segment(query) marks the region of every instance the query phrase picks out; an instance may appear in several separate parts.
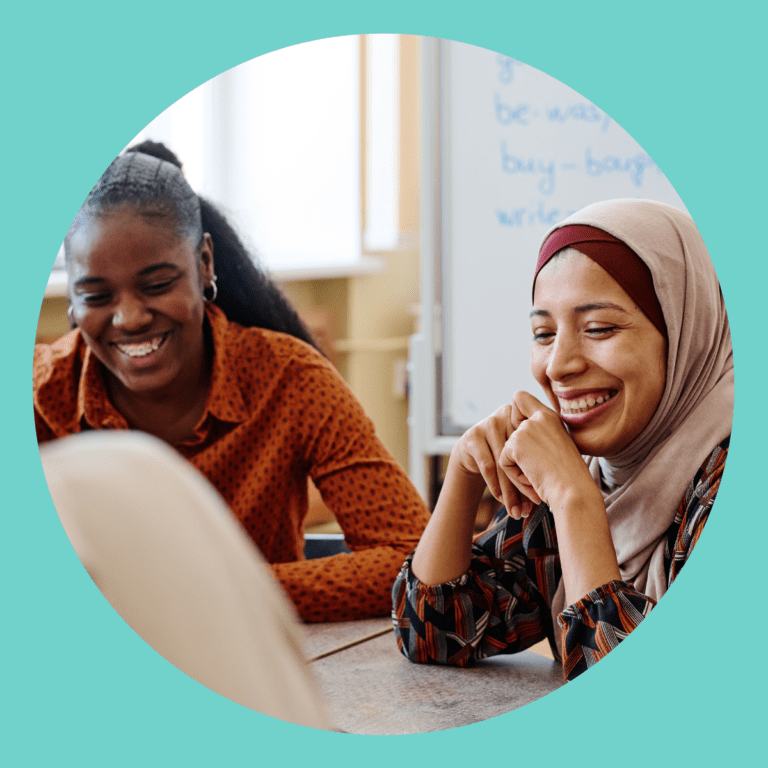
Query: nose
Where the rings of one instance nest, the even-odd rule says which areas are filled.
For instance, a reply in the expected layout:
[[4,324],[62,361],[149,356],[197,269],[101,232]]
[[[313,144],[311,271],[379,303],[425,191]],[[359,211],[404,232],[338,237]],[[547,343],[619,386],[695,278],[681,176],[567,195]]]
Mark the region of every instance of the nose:
[[113,326],[127,332],[136,332],[145,329],[151,322],[153,318],[152,313],[141,298],[127,293],[120,296],[119,300],[112,317],[112,322]]
[[587,366],[587,361],[578,338],[564,331],[557,334],[554,342],[551,346],[546,368],[547,376],[551,381],[559,381],[571,375],[583,372]]

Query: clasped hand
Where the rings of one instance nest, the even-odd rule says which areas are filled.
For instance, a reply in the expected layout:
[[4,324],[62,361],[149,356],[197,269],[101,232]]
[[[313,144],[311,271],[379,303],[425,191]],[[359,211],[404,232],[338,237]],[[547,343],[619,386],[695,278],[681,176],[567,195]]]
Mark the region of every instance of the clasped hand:
[[517,391],[510,404],[501,407],[493,414],[466,432],[453,450],[452,458],[465,473],[482,476],[492,495],[503,504],[512,518],[527,517],[535,506],[544,501],[552,508],[579,482],[592,481],[585,462],[557,413],[526,391]]

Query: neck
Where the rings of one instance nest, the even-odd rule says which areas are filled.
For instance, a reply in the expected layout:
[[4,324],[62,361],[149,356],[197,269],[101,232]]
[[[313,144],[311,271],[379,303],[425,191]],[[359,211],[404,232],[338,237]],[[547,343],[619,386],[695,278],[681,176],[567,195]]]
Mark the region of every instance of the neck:
[[201,349],[199,365],[188,367],[187,373],[162,390],[149,392],[134,392],[129,390],[110,374],[106,372],[106,381],[109,397],[113,405],[124,417],[131,428],[149,433],[173,445],[193,437],[195,428],[204,414],[211,380],[212,352],[206,340]]

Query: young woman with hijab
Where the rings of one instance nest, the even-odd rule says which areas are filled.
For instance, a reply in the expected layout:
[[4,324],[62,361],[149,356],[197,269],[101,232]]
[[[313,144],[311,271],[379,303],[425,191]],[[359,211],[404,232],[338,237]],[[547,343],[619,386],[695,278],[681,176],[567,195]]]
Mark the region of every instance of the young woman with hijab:
[[[534,276],[531,369],[550,402],[547,406],[528,392],[516,392],[510,403],[467,432],[453,449],[438,505],[414,554],[407,559],[393,590],[395,626],[400,650],[414,662],[466,665],[475,659],[522,650],[546,637],[570,680],[608,653],[639,624],[677,576],[700,535],[718,489],[728,448],[733,408],[733,369],[730,333],[719,283],[701,237],[689,215],[663,204],[639,200],[616,200],[591,205],[558,224],[544,240]],[[490,528],[473,543],[472,532],[478,503],[486,485],[504,505]]]
[[[414,487],[374,434],[374,427],[339,375],[317,350],[294,310],[273,283],[257,269],[231,227],[213,206],[192,192],[174,155],[161,145],[142,145],[116,159],[91,191],[65,239],[70,319],[77,328],[54,344],[36,347],[34,361],[34,410],[39,443],[87,430],[138,429],[166,441],[208,478],[267,559],[304,621],[350,620],[388,613],[391,582],[426,524],[427,512]],[[304,561],[302,524],[307,513],[310,476],[341,525],[350,554]]]

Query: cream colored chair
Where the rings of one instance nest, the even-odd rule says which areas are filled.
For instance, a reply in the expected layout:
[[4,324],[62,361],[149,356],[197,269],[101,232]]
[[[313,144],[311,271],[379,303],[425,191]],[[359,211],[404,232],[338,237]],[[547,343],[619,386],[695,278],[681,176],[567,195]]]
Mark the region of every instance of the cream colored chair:
[[300,630],[294,611],[259,552],[209,482],[167,445],[143,433],[93,432],[70,437],[42,447],[41,456],[51,495],[71,544],[100,590],[126,622],[150,645],[183,672],[219,694],[266,715],[310,727],[327,729],[331,727],[302,653]]

